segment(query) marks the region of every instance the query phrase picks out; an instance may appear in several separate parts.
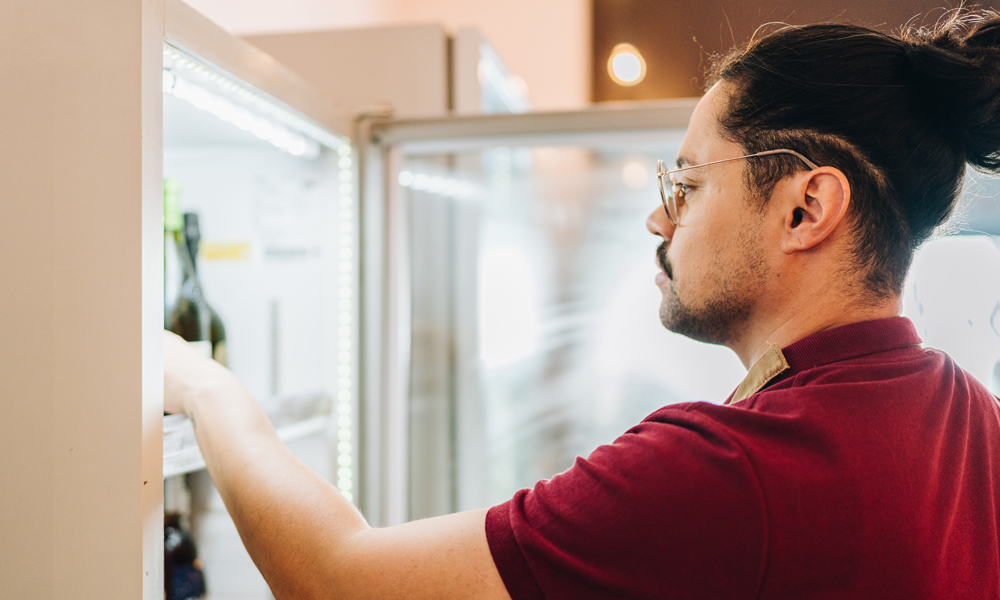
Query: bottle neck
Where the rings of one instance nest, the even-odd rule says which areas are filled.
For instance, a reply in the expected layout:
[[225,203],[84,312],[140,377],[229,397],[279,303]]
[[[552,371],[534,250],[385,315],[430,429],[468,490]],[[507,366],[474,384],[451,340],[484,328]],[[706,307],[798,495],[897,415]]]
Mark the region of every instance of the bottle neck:
[[190,270],[191,276],[197,278],[197,262],[199,246],[199,240],[187,238],[180,243],[185,249],[190,260]]
[[189,240],[185,239],[183,231],[178,231],[175,238],[175,245],[181,268],[181,288],[180,293],[198,304],[204,303],[200,280],[197,270],[197,246],[193,246],[196,251],[192,252],[192,246]]

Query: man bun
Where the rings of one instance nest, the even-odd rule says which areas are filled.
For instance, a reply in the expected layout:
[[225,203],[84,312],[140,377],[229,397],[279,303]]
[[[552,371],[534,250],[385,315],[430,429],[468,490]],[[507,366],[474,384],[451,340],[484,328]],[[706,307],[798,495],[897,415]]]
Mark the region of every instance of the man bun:
[[926,94],[930,104],[939,116],[939,124],[948,129],[965,154],[966,161],[977,169],[994,173],[1000,172],[1000,13],[989,11],[966,13],[955,11],[933,28],[910,29],[901,34],[905,55],[914,68],[919,94]]
[[[860,274],[859,289],[876,302],[900,295],[914,250],[950,217],[960,197],[967,164],[981,171],[1000,173],[1000,12],[959,9],[949,12],[932,27],[908,28],[894,35],[855,25],[832,23],[782,27],[765,35],[756,35],[748,44],[714,60],[708,82],[726,84],[729,104],[719,120],[723,134],[750,154],[783,147],[800,152],[817,164],[841,169],[852,189],[850,216],[854,237],[852,271]],[[778,180],[803,168],[800,162],[783,154],[745,161],[744,178],[754,200],[766,204]]]

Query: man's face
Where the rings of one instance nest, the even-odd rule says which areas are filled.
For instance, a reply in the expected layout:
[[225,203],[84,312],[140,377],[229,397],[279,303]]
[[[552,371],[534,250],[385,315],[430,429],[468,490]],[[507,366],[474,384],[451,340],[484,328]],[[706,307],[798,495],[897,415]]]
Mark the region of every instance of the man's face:
[[[678,226],[671,225],[661,205],[649,218],[647,224],[651,232],[665,239],[657,251],[657,262],[663,271],[655,278],[663,297],[660,309],[661,322],[669,330],[703,342],[725,344],[736,339],[746,327],[764,286],[768,269],[761,227],[764,216],[750,201],[742,177],[745,160],[739,160],[676,173],[676,182],[687,185],[686,200]],[[726,91],[717,84],[702,99],[695,110],[679,153],[680,166],[688,166],[737,157],[745,154],[740,146],[722,138],[717,118],[725,108]]]

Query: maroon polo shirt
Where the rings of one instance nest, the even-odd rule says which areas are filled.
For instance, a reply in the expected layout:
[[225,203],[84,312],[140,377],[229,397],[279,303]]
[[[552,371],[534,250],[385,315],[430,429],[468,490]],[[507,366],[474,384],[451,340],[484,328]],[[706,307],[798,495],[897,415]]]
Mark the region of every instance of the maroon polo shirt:
[[492,556],[514,600],[543,598],[856,599],[1000,598],[998,523],[1000,500],[1000,407],[994,396],[942,352],[923,348],[910,320],[897,318],[849,325],[810,336],[782,350],[790,368],[757,393],[730,406],[691,402],[661,408],[609,445],[602,446],[568,470],[488,511],[486,532]]

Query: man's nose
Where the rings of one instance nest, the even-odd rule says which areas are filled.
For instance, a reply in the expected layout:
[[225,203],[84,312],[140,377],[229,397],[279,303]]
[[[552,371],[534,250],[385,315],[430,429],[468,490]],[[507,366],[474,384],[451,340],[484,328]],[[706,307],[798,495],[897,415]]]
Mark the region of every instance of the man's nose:
[[646,221],[647,229],[653,234],[661,237],[666,241],[670,241],[676,228],[668,217],[666,210],[663,206],[659,206],[650,214]]

